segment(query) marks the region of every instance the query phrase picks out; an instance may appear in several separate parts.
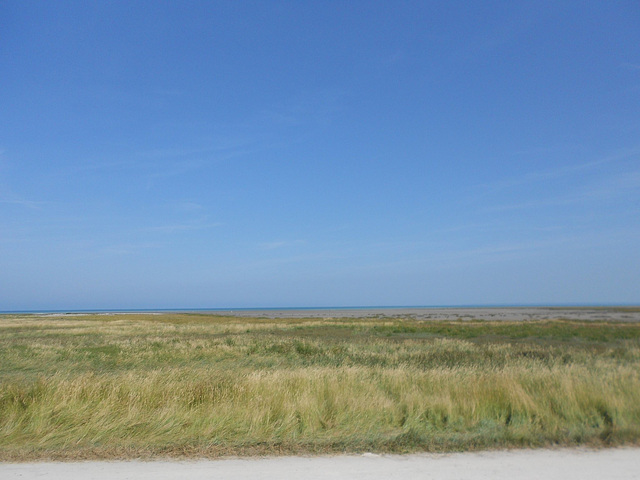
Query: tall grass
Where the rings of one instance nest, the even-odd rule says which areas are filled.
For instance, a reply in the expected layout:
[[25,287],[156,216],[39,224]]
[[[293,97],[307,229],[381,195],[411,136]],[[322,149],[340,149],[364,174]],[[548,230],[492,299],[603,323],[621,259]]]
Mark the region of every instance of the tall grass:
[[616,444],[640,440],[640,328],[634,324],[551,322],[533,324],[436,322],[428,324],[397,320],[293,320],[231,319],[203,316],[121,317],[79,317],[72,319],[6,318],[0,320],[0,459],[114,457],[165,455],[215,456],[223,454],[299,452],[449,450],[558,444]]

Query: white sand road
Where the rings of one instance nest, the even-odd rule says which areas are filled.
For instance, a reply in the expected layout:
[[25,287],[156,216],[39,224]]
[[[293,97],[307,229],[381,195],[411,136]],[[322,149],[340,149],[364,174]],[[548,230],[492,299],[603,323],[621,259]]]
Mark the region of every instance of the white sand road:
[[46,479],[57,480],[77,479],[88,480],[124,479],[151,480],[188,479],[192,480],[227,479],[276,479],[280,480],[349,479],[377,480],[388,479],[417,479],[526,480],[531,479],[596,480],[640,479],[640,448],[618,448],[600,450],[578,449],[536,450],[520,450],[443,454],[396,455],[363,455],[319,457],[283,457],[182,461],[94,461],[69,463],[53,462],[10,464],[0,462],[0,480]]

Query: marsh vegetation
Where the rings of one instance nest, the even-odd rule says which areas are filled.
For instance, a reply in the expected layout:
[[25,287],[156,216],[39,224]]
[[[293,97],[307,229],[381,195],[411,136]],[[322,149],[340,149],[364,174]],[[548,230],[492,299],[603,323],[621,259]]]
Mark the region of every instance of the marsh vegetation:
[[206,314],[119,315],[51,316],[4,315],[0,317],[0,459],[58,458],[121,458],[143,456],[216,456],[226,454],[443,451],[520,446],[638,443],[640,435],[640,324],[557,320],[529,322],[441,321],[424,322],[391,318],[337,319],[271,319],[228,317]]

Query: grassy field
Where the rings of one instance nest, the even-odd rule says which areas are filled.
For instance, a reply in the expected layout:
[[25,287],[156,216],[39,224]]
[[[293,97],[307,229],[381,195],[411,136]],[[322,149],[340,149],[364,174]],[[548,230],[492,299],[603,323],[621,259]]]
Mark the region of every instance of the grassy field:
[[439,321],[423,322],[388,318],[344,319],[270,319],[227,317],[205,314],[50,316],[0,315],[0,460],[107,458],[167,456],[215,456],[231,454],[442,451],[507,447],[588,444],[595,446],[640,443],[640,324],[557,320],[533,322]]

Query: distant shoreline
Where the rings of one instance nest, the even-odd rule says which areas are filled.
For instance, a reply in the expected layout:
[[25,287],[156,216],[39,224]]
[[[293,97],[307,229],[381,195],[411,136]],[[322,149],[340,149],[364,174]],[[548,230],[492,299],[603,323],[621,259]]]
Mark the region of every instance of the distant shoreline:
[[522,309],[526,308],[571,309],[596,308],[600,309],[621,308],[640,308],[640,303],[605,304],[607,303],[597,304],[566,303],[568,304],[472,304],[450,305],[409,305],[389,306],[385,305],[375,306],[330,306],[320,307],[316,306],[306,307],[222,307],[200,308],[133,308],[129,309],[123,308],[106,309],[102,308],[92,309],[62,309],[0,310],[0,315],[5,314],[53,314],[76,313],[174,313],[201,312],[251,312],[274,311],[338,311],[357,310],[361,311],[380,310],[399,310],[476,309]]
[[243,317],[280,318],[368,318],[373,317],[406,318],[417,320],[460,320],[517,321],[562,319],[588,321],[605,321],[610,320],[632,322],[640,322],[640,306],[628,305],[586,305],[566,306],[559,305],[555,306],[463,306],[395,307],[362,307],[252,308],[182,309],[83,310],[2,312],[3,315],[70,316],[89,315],[158,315],[176,313],[208,314]]

